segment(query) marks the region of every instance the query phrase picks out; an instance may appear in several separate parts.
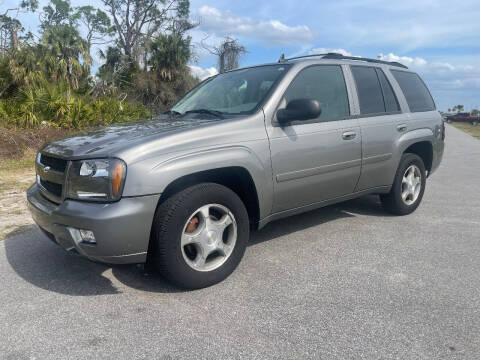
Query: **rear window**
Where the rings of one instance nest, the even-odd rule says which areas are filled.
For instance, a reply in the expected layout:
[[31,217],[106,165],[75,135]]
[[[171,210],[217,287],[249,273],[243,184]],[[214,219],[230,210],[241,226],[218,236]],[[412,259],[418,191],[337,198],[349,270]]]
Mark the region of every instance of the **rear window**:
[[417,74],[403,71],[391,70],[391,71],[403,92],[411,112],[419,112],[435,110],[435,105],[431,95],[424,83]]
[[375,70],[373,67],[356,66],[352,66],[351,69],[356,82],[361,114],[369,114],[384,113],[385,109],[381,86]]
[[386,112],[389,113],[396,112],[400,110],[398,102],[390,84],[383,71],[382,70],[377,68],[377,73],[380,81],[384,96],[385,108]]

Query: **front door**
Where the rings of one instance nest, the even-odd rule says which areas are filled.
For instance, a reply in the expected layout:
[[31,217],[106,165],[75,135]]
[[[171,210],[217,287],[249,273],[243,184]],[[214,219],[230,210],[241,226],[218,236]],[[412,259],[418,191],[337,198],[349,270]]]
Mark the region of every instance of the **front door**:
[[274,196],[273,213],[304,206],[350,194],[354,191],[360,174],[361,164],[361,133],[357,119],[350,118],[350,110],[349,99],[343,71],[341,65],[313,65],[305,68],[299,72],[287,89],[278,108],[284,108],[289,101],[296,99],[315,99],[320,103],[322,111],[318,118],[305,121],[294,121],[282,127],[273,119],[267,127],[270,143],[274,185]]

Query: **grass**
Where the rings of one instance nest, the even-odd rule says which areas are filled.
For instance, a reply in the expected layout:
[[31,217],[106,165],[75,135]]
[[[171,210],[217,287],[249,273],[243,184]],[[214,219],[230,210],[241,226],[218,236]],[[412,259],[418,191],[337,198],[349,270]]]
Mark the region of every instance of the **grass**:
[[453,122],[449,124],[464,132],[480,140],[480,124],[476,125],[472,125],[471,123],[465,123]]
[[36,154],[33,150],[28,150],[22,157],[16,158],[0,158],[0,173],[9,172],[7,171],[32,170],[33,172],[34,167],[34,163]]

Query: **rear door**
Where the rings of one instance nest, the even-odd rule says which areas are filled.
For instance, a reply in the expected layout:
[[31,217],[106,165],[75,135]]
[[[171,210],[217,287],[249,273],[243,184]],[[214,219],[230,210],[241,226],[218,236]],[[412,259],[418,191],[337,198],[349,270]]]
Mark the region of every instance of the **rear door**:
[[401,112],[399,102],[385,73],[380,67],[358,65],[350,67],[355,82],[359,108],[359,123],[362,134],[362,170],[356,191],[377,187],[391,185],[397,165],[393,156],[397,139],[408,129],[408,115]]
[[300,207],[352,193],[359,178],[361,161],[361,137],[358,119],[351,117],[349,95],[344,76],[344,68],[339,65],[314,65],[301,69],[283,95],[278,108],[284,108],[289,101],[296,99],[315,99],[321,104],[322,112],[318,118],[306,121],[294,121],[282,127],[277,123],[274,115],[271,124],[266,125],[270,142],[274,187],[274,199],[273,212],[277,212]]

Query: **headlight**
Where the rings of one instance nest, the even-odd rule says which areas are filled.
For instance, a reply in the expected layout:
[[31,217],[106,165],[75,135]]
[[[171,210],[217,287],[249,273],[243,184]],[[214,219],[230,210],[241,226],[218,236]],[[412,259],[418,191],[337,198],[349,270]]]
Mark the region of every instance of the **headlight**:
[[126,173],[126,165],[122,160],[116,159],[93,159],[89,160],[73,161],[68,171],[67,184],[67,198],[94,201],[114,201],[119,200],[122,194]]

